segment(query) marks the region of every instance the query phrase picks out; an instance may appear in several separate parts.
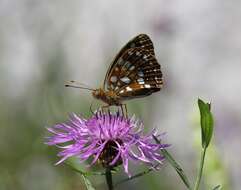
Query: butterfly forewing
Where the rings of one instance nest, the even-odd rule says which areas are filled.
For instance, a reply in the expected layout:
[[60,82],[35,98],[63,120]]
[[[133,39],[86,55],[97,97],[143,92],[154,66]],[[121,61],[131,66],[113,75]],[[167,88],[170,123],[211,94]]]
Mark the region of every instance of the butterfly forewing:
[[147,54],[155,55],[154,50],[153,44],[149,36],[145,34],[139,34],[128,42],[119,52],[114,59],[107,72],[105,77],[104,86],[105,90],[107,88],[108,82],[109,77],[113,74],[112,73],[115,69],[116,65],[118,61],[128,49],[136,48],[140,48],[144,49],[149,53]]

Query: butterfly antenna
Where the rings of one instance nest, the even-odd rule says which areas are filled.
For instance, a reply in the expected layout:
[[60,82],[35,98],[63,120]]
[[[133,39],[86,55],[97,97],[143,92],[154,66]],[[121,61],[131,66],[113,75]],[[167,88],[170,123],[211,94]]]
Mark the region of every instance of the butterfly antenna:
[[81,86],[81,85],[87,88],[88,88],[92,89],[93,88],[83,83],[76,81],[72,80],[68,82],[71,83],[71,84]]
[[66,83],[65,86],[66,87],[70,87],[74,88],[85,89],[93,91],[96,90],[92,88],[87,86],[87,85],[74,81],[70,81]]
[[94,100],[93,100],[90,105],[90,112],[94,115],[95,114],[93,110],[92,109],[93,104]]

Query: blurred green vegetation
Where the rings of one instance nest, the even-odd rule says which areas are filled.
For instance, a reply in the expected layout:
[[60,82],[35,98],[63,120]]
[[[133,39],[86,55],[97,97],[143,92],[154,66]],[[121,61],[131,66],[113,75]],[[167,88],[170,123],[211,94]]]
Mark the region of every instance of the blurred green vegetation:
[[[217,185],[221,185],[224,190],[232,189],[227,169],[224,163],[222,163],[222,159],[220,159],[221,156],[215,144],[215,139],[216,138],[213,138],[209,147],[207,150],[206,157],[204,163],[203,178],[201,182],[203,186],[207,189],[212,189]],[[201,130],[198,126],[200,125],[199,117],[197,106],[194,109],[193,116],[191,117],[193,121],[192,120],[193,126],[192,125],[193,135],[193,142],[194,140],[193,147],[196,151],[197,149],[196,154],[197,166],[195,167],[198,167],[198,160],[200,156],[198,150],[201,150],[201,143],[202,145],[201,138]],[[214,137],[215,137],[215,126],[216,128],[215,123],[214,126]]]
[[[69,113],[73,112],[84,114],[87,118],[90,114],[89,107],[93,97],[73,93],[72,90],[64,88],[64,82],[68,79],[72,79],[71,74],[68,69],[63,51],[60,46],[46,58],[46,63],[40,66],[42,75],[39,79],[33,79],[28,87],[21,96],[10,96],[7,91],[2,90],[9,84],[4,83],[4,68],[1,68],[1,82],[2,88],[0,96],[1,99],[0,104],[0,190],[10,190],[14,189],[23,190],[75,190],[85,189],[84,184],[80,177],[67,166],[63,165],[55,166],[54,165],[58,159],[56,155],[59,149],[44,145],[44,139],[47,134],[45,127],[53,125],[53,124],[66,121]],[[185,188],[173,169],[165,163],[160,172],[154,172],[125,184],[120,185],[117,189],[131,188],[133,189],[183,189]],[[212,148],[208,151],[206,164],[204,168],[204,182],[203,186],[209,189],[217,184],[222,184],[225,189],[230,189],[227,172],[220,160],[214,145],[212,143]],[[142,116],[145,124],[151,128],[152,123],[150,118],[151,113],[144,109],[146,105],[146,100],[140,101],[139,100],[128,103],[129,113],[134,113],[138,116]],[[98,189],[106,189],[104,176],[95,176],[89,178]],[[200,139],[200,133],[199,122],[198,111],[194,117],[195,129],[195,139]],[[144,170],[144,166],[138,166],[134,165],[132,169],[133,173]],[[114,180],[126,178],[126,176],[123,172],[115,175]],[[196,166],[190,164],[190,168],[184,168],[190,175],[190,170],[196,173]],[[200,144],[200,140],[195,148],[199,153]],[[154,105],[155,101],[148,99],[149,105]],[[170,150],[175,157],[174,148]],[[198,164],[198,155],[196,161]],[[190,176],[191,179],[195,176]]]
[[[191,182],[195,179],[199,161],[201,145],[199,118],[199,112],[196,103],[197,96],[210,98],[213,102],[215,123],[214,130],[214,135],[207,153],[204,168],[204,175],[202,179],[201,189],[208,190],[219,184],[223,185],[223,190],[240,189],[240,173],[241,160],[239,156],[241,127],[240,108],[240,73],[241,48],[240,1],[200,1],[197,6],[197,1],[118,1],[98,1],[91,3],[84,1],[34,1],[30,0],[18,1],[2,0],[0,4],[0,155],[0,190],[85,190],[84,183],[80,176],[63,164],[56,167],[58,149],[44,144],[45,138],[48,134],[45,128],[67,120],[68,114],[73,112],[90,117],[90,105],[93,100],[89,92],[64,88],[65,80],[75,80],[72,67],[76,63],[76,69],[88,67],[93,69],[90,78],[92,83],[102,80],[112,58],[128,38],[138,33],[149,33],[154,43],[156,56],[161,65],[164,76],[164,87],[161,92],[149,97],[128,102],[128,113],[133,113],[144,121],[146,132],[154,127],[159,128],[161,132],[168,132],[163,140],[172,145],[168,150],[183,167]],[[162,189],[169,190],[184,189],[184,185],[175,172],[168,164],[164,163],[160,171],[151,173],[122,185],[117,189]],[[89,177],[98,190],[106,189],[104,177],[100,176]],[[133,173],[145,170],[143,166],[129,164]],[[122,170],[114,176],[115,182],[126,177]],[[79,71],[79,76],[89,77],[84,69]],[[94,101],[93,107],[97,108],[100,102]]]
[[[47,131],[45,127],[58,123],[66,121],[70,112],[80,113],[88,117],[91,114],[89,110],[90,104],[92,100],[90,96],[74,95],[73,91],[64,87],[64,82],[72,76],[68,71],[67,66],[61,48],[56,48],[55,52],[49,56],[45,64],[40,67],[42,75],[40,79],[32,80],[26,91],[19,96],[10,96],[7,91],[1,90],[0,113],[0,190],[10,190],[14,189],[23,190],[49,190],[85,189],[84,184],[80,177],[68,167],[63,165],[55,166],[54,165],[58,159],[56,155],[58,151],[57,148],[46,146],[44,142],[47,135]],[[141,181],[146,188],[154,186],[159,183],[152,178],[149,178],[155,174],[144,177]],[[102,176],[98,177],[95,176],[93,180],[95,185],[99,187],[98,189],[105,189],[105,183]],[[134,102],[130,107],[130,111],[140,115],[140,111],[142,106]],[[4,75],[1,75],[2,85],[2,89],[9,84],[4,83]],[[6,72],[1,69],[1,74]]]

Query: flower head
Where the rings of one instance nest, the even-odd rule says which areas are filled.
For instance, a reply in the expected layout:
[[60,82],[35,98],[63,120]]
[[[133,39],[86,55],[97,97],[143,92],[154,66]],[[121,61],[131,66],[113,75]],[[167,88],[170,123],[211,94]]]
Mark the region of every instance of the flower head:
[[161,135],[158,135],[154,129],[150,134],[146,135],[143,134],[143,124],[133,116],[132,118],[126,118],[116,113],[104,113],[98,112],[87,120],[77,116],[76,114],[71,115],[70,120],[65,123],[58,124],[48,129],[53,135],[47,138],[47,145],[56,145],[62,149],[58,156],[62,157],[57,164],[61,163],[68,158],[73,156],[77,156],[81,162],[91,158],[92,158],[91,164],[94,164],[98,159],[104,167],[114,167],[118,165],[123,164],[126,173],[129,174],[128,165],[129,159],[137,163],[140,162],[145,163],[152,166],[157,163],[162,163],[164,157],[160,154],[160,150],[170,145],[164,144],[156,144],[153,140],[152,134],[156,136],[154,137],[160,138]]

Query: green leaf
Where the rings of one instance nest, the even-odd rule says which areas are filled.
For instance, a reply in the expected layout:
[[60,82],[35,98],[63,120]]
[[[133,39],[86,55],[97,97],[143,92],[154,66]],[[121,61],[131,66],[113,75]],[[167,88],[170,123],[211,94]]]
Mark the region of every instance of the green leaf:
[[201,125],[202,139],[202,146],[203,148],[207,148],[211,140],[213,132],[213,124],[214,126],[213,118],[212,114],[210,110],[211,108],[211,104],[207,103],[200,99],[198,99],[198,104],[200,112],[200,121]]
[[92,185],[88,178],[84,175],[81,175],[83,179],[86,186],[87,190],[95,190],[95,189]]
[[81,174],[82,175],[86,175],[86,173],[76,166],[74,165],[75,164],[70,161],[67,160],[63,163],[68,166],[74,171]]
[[218,185],[214,187],[213,190],[221,190],[221,185]]
[[67,160],[68,161],[63,162],[68,166],[74,171],[78,173],[83,179],[86,186],[87,190],[95,190],[95,189],[92,185],[88,178],[87,177],[87,176],[94,175],[104,175],[104,174],[96,172],[87,172],[83,171],[79,168],[72,162]]

